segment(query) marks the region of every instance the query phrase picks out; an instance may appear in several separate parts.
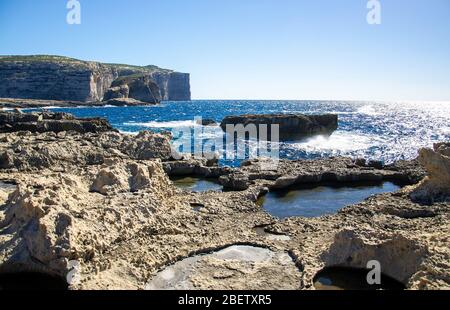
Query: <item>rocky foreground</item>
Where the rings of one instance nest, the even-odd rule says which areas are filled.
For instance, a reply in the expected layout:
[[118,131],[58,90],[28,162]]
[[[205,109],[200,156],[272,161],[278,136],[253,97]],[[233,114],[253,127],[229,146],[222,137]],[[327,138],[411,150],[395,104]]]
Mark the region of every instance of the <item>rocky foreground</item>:
[[[450,246],[449,144],[436,145],[434,150],[422,150],[419,159],[426,171],[421,168],[418,161],[404,161],[388,166],[375,162],[345,158],[304,161],[282,161],[275,172],[264,170],[264,161],[248,161],[239,169],[219,167],[212,161],[198,159],[172,160],[169,135],[143,132],[134,137],[109,130],[74,131],[69,128],[56,132],[51,129],[35,131],[17,131],[13,124],[6,133],[0,133],[0,246],[0,274],[30,271],[45,273],[65,278],[72,269],[72,261],[81,263],[78,281],[71,282],[70,289],[139,289],[161,287],[159,271],[170,265],[180,269],[192,268],[188,289],[314,289],[313,282],[317,273],[325,267],[338,266],[365,268],[368,261],[379,260],[385,274],[401,282],[409,289],[450,289]],[[348,184],[364,180],[388,180],[410,184],[400,191],[371,197],[359,204],[347,207],[335,215],[316,218],[290,218],[280,221],[266,213],[255,202],[268,191],[303,183],[344,182]],[[169,179],[169,175],[187,175],[215,178],[232,191],[196,193],[178,190]],[[230,255],[227,246],[251,246],[258,259],[250,263],[245,260],[223,260]],[[195,254],[213,253],[199,259]]]

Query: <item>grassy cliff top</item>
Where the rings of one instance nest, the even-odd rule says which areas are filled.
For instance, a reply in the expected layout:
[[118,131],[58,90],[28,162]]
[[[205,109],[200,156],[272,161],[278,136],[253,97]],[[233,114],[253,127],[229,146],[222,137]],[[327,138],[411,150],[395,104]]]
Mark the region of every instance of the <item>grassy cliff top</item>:
[[[74,64],[80,64],[97,63],[92,61],[85,61],[73,58],[63,56],[51,55],[7,55],[1,56],[0,54],[0,64],[2,61],[7,62],[19,61],[24,62],[52,62]],[[124,64],[104,63],[100,63],[106,66],[119,70],[126,70],[141,71],[142,73],[146,73],[159,71],[164,72],[173,72],[172,70],[166,69],[161,68],[153,65],[144,66],[140,66]]]
[[44,61],[65,62],[85,62],[80,60],[68,57],[51,55],[3,55],[5,56],[0,56],[0,61],[25,61],[34,62],[32,61],[38,62]]
[[130,70],[146,72],[152,72],[156,71],[167,72],[173,72],[173,70],[165,69],[154,65],[142,66],[131,65],[125,64],[105,63],[104,64],[104,65],[120,70]]

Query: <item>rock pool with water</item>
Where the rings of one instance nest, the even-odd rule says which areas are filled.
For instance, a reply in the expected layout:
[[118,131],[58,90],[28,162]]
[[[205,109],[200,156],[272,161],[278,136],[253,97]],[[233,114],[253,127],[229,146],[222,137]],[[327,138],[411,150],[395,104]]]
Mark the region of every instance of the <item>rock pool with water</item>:
[[228,289],[239,288],[244,282],[251,289],[259,289],[262,287],[276,289],[295,289],[299,287],[294,283],[299,283],[301,274],[290,256],[284,252],[276,252],[266,248],[242,245],[234,245],[211,253],[189,257],[179,261],[172,265],[165,268],[152,277],[146,286],[146,290],[160,290],[175,289],[179,290],[194,289]]
[[330,215],[336,213],[341,209],[347,206],[360,202],[373,195],[388,192],[392,192],[397,190],[401,187],[391,182],[386,182],[378,184],[363,184],[341,185],[326,184],[307,187],[303,187],[271,192],[261,198],[258,202],[264,209],[272,215],[279,218],[284,218],[296,216],[307,217],[316,217],[324,215]]
[[181,189],[188,191],[196,192],[217,191],[222,191],[223,186],[213,179],[206,179],[194,177],[172,177],[171,179],[175,186]]
[[381,273],[380,284],[370,284],[367,280],[367,276],[370,270],[366,269],[349,268],[339,267],[331,267],[323,270],[317,275],[314,281],[314,286],[316,290],[402,290],[406,287],[401,283]]

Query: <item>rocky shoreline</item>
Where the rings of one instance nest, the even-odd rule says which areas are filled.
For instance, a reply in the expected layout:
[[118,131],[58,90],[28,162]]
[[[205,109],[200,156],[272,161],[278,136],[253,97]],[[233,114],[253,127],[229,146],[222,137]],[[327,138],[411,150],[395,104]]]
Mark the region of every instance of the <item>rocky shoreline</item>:
[[67,108],[90,107],[97,107],[114,106],[118,107],[131,106],[141,106],[154,105],[157,103],[152,103],[140,101],[132,98],[119,98],[109,99],[106,101],[86,102],[72,101],[48,100],[27,99],[7,98],[0,98],[0,112],[2,108],[4,109],[35,109],[58,108]]
[[[72,282],[69,289],[150,289],[158,278],[158,272],[175,263],[182,263],[201,254],[218,253],[192,262],[194,271],[189,280],[194,289],[314,289],[314,280],[318,272],[328,267],[366,268],[368,260],[379,260],[385,274],[400,282],[408,289],[450,289],[450,255],[449,144],[438,144],[434,150],[423,150],[418,160],[398,162],[388,166],[359,159],[335,158],[316,160],[281,161],[276,170],[267,171],[263,160],[247,161],[239,168],[220,167],[212,160],[189,158],[177,161],[171,157],[170,135],[145,132],[132,136],[109,130],[98,129],[82,132],[62,124],[57,132],[51,126],[33,133],[13,124],[6,133],[0,133],[0,182],[9,186],[0,186],[0,273],[37,272],[65,278],[72,269],[70,262],[77,261],[80,265],[79,281]],[[363,180],[377,181],[392,180],[406,185],[400,191],[373,196],[362,202],[345,208],[334,215],[311,218],[294,217],[280,220],[265,212],[255,201],[265,193],[300,184],[319,184],[323,182],[343,182],[350,184]],[[168,177],[183,175],[218,179],[228,191],[196,193],[177,189]],[[222,260],[224,250],[231,246],[250,246],[265,250],[256,262]],[[271,234],[287,238],[271,238]]]

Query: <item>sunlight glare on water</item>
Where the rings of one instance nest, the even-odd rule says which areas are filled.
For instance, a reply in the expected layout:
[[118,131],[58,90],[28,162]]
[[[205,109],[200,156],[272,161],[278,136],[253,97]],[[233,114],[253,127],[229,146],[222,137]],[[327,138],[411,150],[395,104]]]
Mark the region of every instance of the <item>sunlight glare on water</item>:
[[[69,112],[79,117],[105,117],[118,129],[123,132],[134,133],[144,130],[164,130],[188,128],[199,128],[194,119],[199,116],[220,122],[225,116],[247,114],[296,113],[311,114],[334,113],[339,115],[339,129],[330,137],[317,137],[304,141],[280,143],[280,156],[284,159],[308,159],[337,156],[363,157],[367,159],[381,160],[387,163],[402,159],[416,159],[418,149],[424,147],[432,147],[433,143],[450,140],[450,102],[387,102],[313,101],[219,101],[200,100],[183,102],[165,102],[160,105],[140,107],[86,107],[59,109],[54,110]],[[216,126],[197,137],[203,139],[216,137],[220,138],[224,133]],[[225,164],[236,166],[240,164],[239,159]]]

